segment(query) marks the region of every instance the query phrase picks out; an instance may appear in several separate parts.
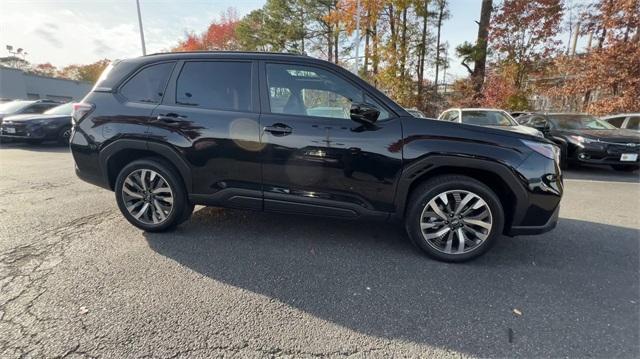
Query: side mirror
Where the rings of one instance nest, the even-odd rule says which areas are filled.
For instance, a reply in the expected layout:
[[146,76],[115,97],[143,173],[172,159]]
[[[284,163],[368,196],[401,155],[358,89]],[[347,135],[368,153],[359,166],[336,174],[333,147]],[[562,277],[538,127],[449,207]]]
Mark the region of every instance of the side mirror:
[[350,117],[353,121],[364,124],[372,124],[376,122],[380,114],[380,112],[374,105],[366,103],[352,103],[350,110]]
[[545,133],[549,132],[550,128],[549,124],[545,121],[546,122],[540,122],[533,125],[531,126],[534,128],[544,133]]

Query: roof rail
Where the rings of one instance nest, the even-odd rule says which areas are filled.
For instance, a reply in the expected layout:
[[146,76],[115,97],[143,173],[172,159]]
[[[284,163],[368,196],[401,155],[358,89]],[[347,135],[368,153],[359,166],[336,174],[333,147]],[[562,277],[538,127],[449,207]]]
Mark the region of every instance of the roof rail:
[[277,55],[300,56],[309,56],[305,54],[290,53],[278,52],[256,51],[244,51],[222,50],[197,50],[195,51],[185,51],[165,52],[161,52],[144,55],[146,56],[150,56],[172,54],[200,54],[204,53],[225,54],[225,53],[232,54],[264,54]]

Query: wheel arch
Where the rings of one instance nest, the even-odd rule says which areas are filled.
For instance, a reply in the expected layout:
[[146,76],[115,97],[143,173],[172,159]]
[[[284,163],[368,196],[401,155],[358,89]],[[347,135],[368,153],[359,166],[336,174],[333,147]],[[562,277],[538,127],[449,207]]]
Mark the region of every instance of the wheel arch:
[[513,170],[500,163],[482,159],[445,156],[434,156],[417,162],[409,166],[403,173],[398,189],[396,204],[396,216],[404,218],[408,204],[408,200],[413,190],[422,183],[432,178],[442,175],[463,175],[478,180],[493,190],[500,200],[504,210],[505,220],[504,233],[515,223],[518,223],[524,215],[525,209],[520,205],[526,202],[528,196],[525,189],[519,182]]
[[107,180],[110,189],[113,190],[117,176],[121,169],[129,163],[136,160],[147,157],[157,157],[161,158],[173,166],[180,175],[185,186],[187,193],[192,193],[192,184],[190,168],[184,159],[171,146],[142,140],[126,139],[121,139],[113,142],[106,146],[100,153],[100,165]]

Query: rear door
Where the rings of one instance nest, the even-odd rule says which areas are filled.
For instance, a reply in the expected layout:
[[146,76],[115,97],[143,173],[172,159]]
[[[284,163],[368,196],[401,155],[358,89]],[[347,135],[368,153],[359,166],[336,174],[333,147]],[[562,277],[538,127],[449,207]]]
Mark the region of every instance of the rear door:
[[[399,145],[402,135],[400,120],[361,88],[336,72],[318,65],[302,65],[295,63],[266,62],[261,62],[261,116],[263,155],[263,184],[265,209],[270,210],[349,217],[376,212],[390,212],[394,210],[393,203],[396,183],[401,169],[402,154]],[[378,121],[373,125],[365,126],[350,119],[349,111],[352,102],[365,102],[374,104],[381,112]]]
[[162,103],[153,112],[154,119],[149,128],[151,142],[168,143],[185,159],[191,169],[193,194],[199,201],[213,205],[220,204],[242,208],[262,209],[261,174],[259,131],[259,105],[257,87],[257,64],[249,60],[225,59],[208,60],[198,59],[180,61]]

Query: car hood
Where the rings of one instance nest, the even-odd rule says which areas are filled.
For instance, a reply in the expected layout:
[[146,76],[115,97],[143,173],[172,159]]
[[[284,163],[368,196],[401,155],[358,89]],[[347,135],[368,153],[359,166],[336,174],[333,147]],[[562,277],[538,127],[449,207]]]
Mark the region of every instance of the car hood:
[[24,115],[16,115],[5,117],[4,116],[3,123],[26,123],[34,121],[47,120],[53,120],[51,121],[58,120],[71,119],[71,115],[59,115],[37,114],[26,114]]
[[573,135],[586,137],[591,139],[603,141],[607,142],[624,143],[640,143],[640,133],[634,131],[623,129],[611,129],[607,130],[562,130],[558,132],[567,135]]
[[489,127],[508,131],[525,134],[541,137],[543,137],[542,133],[536,129],[531,127],[520,125],[516,125],[518,126],[487,126],[485,127]]

